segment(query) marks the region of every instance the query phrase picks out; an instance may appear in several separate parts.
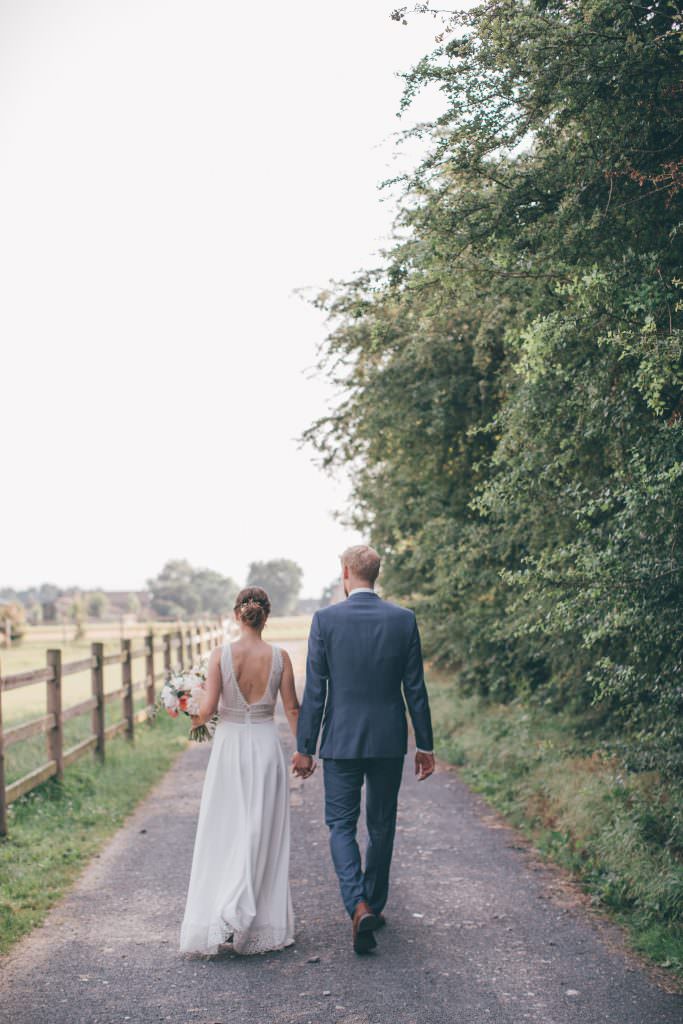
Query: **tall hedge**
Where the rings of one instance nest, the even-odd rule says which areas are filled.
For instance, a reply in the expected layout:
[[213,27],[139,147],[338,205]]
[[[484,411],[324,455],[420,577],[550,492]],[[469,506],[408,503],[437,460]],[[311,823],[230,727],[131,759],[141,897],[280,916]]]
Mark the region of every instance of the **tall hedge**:
[[463,686],[503,701],[518,695],[602,716],[630,767],[674,773],[683,766],[683,544],[681,241],[683,110],[680,15],[673,3],[634,4],[616,0],[496,0],[448,18],[438,47],[406,75],[405,106],[426,84],[442,90],[445,113],[426,129],[430,152],[414,173],[403,179],[395,241],[380,266],[334,287],[317,300],[331,317],[320,364],[343,391],[339,405],[305,434],[331,469],[341,462],[353,470],[353,517],[384,555],[384,590],[418,608],[430,656],[457,669]]

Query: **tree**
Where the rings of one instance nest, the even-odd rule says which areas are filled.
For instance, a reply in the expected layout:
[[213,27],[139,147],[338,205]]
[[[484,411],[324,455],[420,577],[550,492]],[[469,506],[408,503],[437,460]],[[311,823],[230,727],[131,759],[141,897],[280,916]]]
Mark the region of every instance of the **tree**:
[[25,612],[23,606],[18,602],[9,602],[11,603],[0,604],[0,624],[5,642],[8,647],[14,642],[19,641],[23,637],[25,626]]
[[85,636],[84,621],[85,613],[83,597],[78,593],[76,593],[69,607],[69,616],[75,627],[74,638],[75,641],[81,640]]
[[190,618],[202,613],[213,616],[227,613],[232,607],[238,588],[234,580],[223,576],[209,569],[195,568],[186,560],[172,560],[167,563],[157,577],[147,581],[152,595],[151,602],[153,610],[160,616],[170,618]]
[[56,601],[59,596],[63,593],[63,590],[54,584],[50,583],[42,583],[39,589],[38,598],[41,603],[47,603]]
[[194,572],[193,580],[199,596],[202,610],[214,616],[219,616],[225,614],[231,610],[239,588],[235,581],[209,569],[199,569]]
[[399,183],[403,190],[395,241],[380,267],[333,288],[317,300],[331,320],[320,364],[343,393],[340,404],[305,434],[327,467],[352,466],[355,520],[382,553],[384,591],[423,610],[426,651],[436,660],[458,668],[461,686],[498,699],[517,697],[597,712],[612,726],[611,742],[631,766],[677,772],[683,765],[681,596],[683,592],[683,361],[680,224],[683,202],[683,95],[679,89],[680,44],[675,6],[661,1],[640,8],[622,0],[488,0],[446,19],[439,46],[407,75],[404,107],[425,86],[436,86],[444,95],[445,111],[429,129],[432,144],[425,160]]
[[63,593],[62,589],[51,583],[42,583],[38,592],[38,601],[40,602],[43,612],[43,618],[45,622],[53,622],[57,621],[57,600]]
[[35,601],[30,603],[26,609],[26,617],[30,625],[39,625],[43,620],[43,607],[39,602]]
[[276,559],[268,561],[255,561],[250,564],[248,573],[247,586],[260,586],[268,592],[271,603],[272,613],[276,615],[289,615],[294,613],[302,585],[303,571],[297,563],[288,559]]
[[200,601],[193,583],[194,570],[187,560],[172,560],[167,562],[157,577],[147,581],[151,594],[151,604],[156,613],[163,617],[181,618],[194,615],[200,610]]
[[87,597],[87,615],[96,619],[101,619],[107,604],[107,600],[105,594],[100,591],[91,592]]

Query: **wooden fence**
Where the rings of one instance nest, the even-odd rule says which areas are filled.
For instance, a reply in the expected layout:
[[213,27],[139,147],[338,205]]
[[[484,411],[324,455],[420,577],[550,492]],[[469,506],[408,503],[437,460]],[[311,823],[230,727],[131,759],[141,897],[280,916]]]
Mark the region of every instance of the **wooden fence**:
[[[100,762],[105,758],[105,742],[122,732],[133,741],[135,724],[149,717],[146,708],[134,712],[134,695],[141,690],[145,691],[148,706],[155,703],[158,683],[174,668],[189,666],[207,651],[223,642],[224,634],[221,626],[193,624],[157,637],[152,630],[145,636],[141,646],[133,646],[134,641],[127,639],[120,640],[120,651],[104,654],[104,643],[92,643],[90,657],[63,664],[60,649],[47,650],[45,668],[0,677],[0,835],[7,835],[7,805],[53,776],[61,779],[65,768],[91,750]],[[2,692],[39,683],[46,683],[46,714],[21,724],[2,730]],[[39,733],[46,733],[48,761],[9,785],[5,786],[4,749]],[[91,697],[63,709],[62,705],[63,681],[66,676],[89,670],[91,675]],[[63,743],[63,725],[66,720],[91,712],[91,735],[65,750]],[[104,667],[121,664],[121,687],[112,691],[104,691]],[[121,701],[122,719],[105,724],[105,706],[117,701]],[[144,659],[144,678],[133,683],[133,664],[139,658]],[[156,654],[162,654],[163,668],[156,669]]]

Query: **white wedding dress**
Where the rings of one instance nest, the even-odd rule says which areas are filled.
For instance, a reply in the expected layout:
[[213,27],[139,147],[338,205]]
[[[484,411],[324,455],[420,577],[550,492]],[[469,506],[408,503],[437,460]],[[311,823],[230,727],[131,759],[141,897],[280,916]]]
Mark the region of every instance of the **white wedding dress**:
[[278,646],[273,645],[271,671],[263,698],[249,705],[240,691],[233,668],[230,643],[221,648],[220,663],[222,687],[218,708],[218,719],[202,791],[185,912],[180,933],[180,952],[214,954],[231,936],[234,951],[245,955],[284,948],[294,942],[294,919],[289,884],[290,835],[289,788],[288,770],[273,716],[282,675],[282,654]]

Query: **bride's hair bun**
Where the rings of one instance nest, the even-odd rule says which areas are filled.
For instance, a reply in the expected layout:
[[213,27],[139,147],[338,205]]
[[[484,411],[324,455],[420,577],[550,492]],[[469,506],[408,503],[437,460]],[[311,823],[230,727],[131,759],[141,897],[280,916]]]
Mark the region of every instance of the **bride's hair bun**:
[[234,610],[244,623],[255,629],[262,629],[270,613],[271,605],[267,592],[261,587],[246,587],[239,592],[235,601]]

